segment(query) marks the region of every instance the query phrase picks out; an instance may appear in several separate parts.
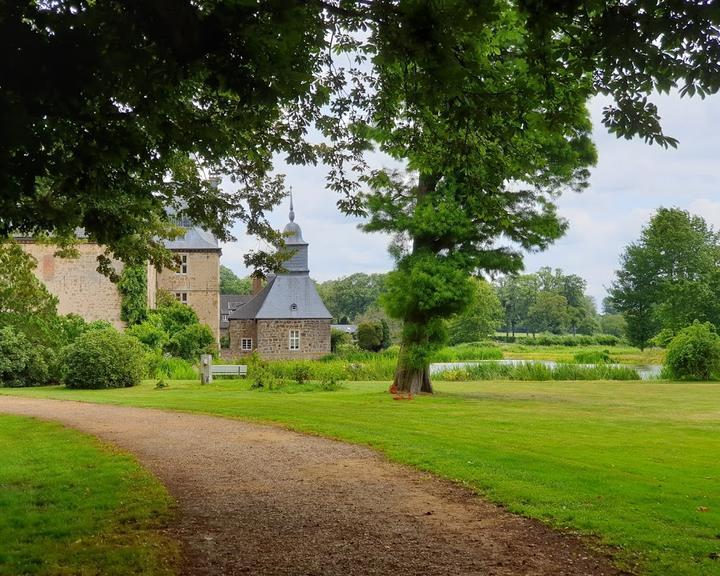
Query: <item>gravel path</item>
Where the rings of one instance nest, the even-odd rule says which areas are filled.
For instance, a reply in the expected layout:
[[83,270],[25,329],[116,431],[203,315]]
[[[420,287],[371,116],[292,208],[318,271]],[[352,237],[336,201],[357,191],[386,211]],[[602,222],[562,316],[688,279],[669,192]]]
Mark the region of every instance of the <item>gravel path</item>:
[[558,534],[536,522],[515,516],[449,482],[390,463],[369,449],[265,426],[216,417],[84,403],[0,396],[0,412],[29,415],[57,421],[91,434],[131,452],[163,481],[179,504],[180,515],[170,534],[183,543],[185,575],[424,575],[619,575],[607,558],[587,550],[574,538]]

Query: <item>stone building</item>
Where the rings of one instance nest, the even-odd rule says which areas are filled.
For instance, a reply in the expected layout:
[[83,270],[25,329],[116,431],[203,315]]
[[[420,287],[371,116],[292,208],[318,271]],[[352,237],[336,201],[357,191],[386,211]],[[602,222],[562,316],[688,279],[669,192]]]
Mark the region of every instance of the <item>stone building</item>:
[[[63,314],[76,313],[88,321],[105,320],[120,329],[125,328],[120,316],[121,298],[116,285],[105,276],[97,272],[97,257],[104,253],[104,248],[97,244],[80,239],[77,245],[78,258],[61,258],[55,256],[56,246],[38,244],[28,238],[17,238],[25,251],[33,256],[38,262],[35,274],[58,299],[58,313]],[[221,252],[216,239],[210,234],[186,222],[180,222],[186,229],[186,234],[181,238],[166,242],[166,246],[180,257],[181,265],[179,271],[167,270],[157,273],[154,267],[148,265],[147,301],[149,309],[155,307],[157,290],[166,290],[174,294],[177,299],[193,308],[198,315],[200,322],[209,325],[215,336],[219,341],[219,260]],[[123,264],[116,260],[113,265],[118,273],[122,270]]]
[[267,284],[245,304],[238,307],[228,315],[228,332],[230,339],[229,356],[240,357],[256,352],[265,359],[316,359],[330,353],[330,325],[333,318],[322,301],[309,275],[308,258],[308,244],[303,240],[300,226],[294,222],[294,213],[291,199],[290,210],[290,221],[284,229],[285,244],[295,252],[285,264],[285,271],[269,278]]

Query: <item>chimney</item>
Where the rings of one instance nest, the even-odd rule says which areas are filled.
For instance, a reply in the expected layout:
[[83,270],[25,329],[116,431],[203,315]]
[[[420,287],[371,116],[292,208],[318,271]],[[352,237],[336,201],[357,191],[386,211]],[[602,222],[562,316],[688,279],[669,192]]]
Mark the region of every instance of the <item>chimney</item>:
[[252,278],[252,295],[254,296],[256,295],[262,290],[263,286],[262,279],[258,277],[254,276]]

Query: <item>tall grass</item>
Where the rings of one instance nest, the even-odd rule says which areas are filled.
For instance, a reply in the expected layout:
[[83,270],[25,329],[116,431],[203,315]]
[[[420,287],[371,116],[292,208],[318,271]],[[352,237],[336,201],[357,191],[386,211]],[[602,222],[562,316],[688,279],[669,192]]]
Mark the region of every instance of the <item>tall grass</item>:
[[157,378],[163,378],[175,380],[194,380],[198,378],[198,372],[193,364],[183,359],[174,357],[161,357],[158,361],[153,363],[150,370],[150,377]]
[[[394,346],[386,350],[375,352],[353,349],[326,356],[319,361],[296,360],[267,361],[267,368],[274,377],[285,380],[292,380],[299,369],[309,374],[308,379],[313,380],[321,379],[327,370],[331,369],[341,373],[343,380],[368,381],[385,381],[393,379],[400,347]],[[455,362],[473,360],[481,360],[502,359],[502,351],[492,343],[469,343],[440,349],[432,357],[431,362]],[[248,376],[252,376],[258,360],[248,356],[245,361],[248,366]]]
[[641,380],[638,371],[629,367],[600,365],[594,366],[588,366],[576,364],[558,364],[552,367],[541,363],[530,362],[517,364],[501,364],[493,362],[484,362],[479,364],[458,369],[451,369],[439,372],[433,376],[436,380],[457,381],[501,380],[534,381],[565,380]]

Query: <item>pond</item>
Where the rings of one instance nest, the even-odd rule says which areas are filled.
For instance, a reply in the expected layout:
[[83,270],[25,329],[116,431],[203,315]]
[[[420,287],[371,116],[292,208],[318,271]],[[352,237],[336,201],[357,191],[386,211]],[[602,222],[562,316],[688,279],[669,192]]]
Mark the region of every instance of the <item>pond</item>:
[[[549,368],[555,368],[560,363],[553,361],[530,360],[514,359],[505,359],[502,360],[464,361],[458,362],[436,363],[430,364],[430,374],[433,375],[449,370],[456,370],[471,366],[490,363],[501,365],[541,364]],[[638,373],[641,379],[646,380],[658,378],[661,372],[662,366],[658,365],[609,364],[608,364],[605,366],[618,367],[625,367],[635,369]],[[595,364],[579,364],[579,366],[590,367],[595,367],[599,365]]]

